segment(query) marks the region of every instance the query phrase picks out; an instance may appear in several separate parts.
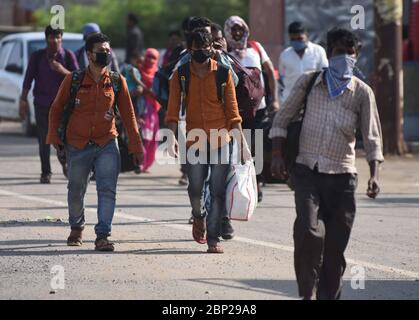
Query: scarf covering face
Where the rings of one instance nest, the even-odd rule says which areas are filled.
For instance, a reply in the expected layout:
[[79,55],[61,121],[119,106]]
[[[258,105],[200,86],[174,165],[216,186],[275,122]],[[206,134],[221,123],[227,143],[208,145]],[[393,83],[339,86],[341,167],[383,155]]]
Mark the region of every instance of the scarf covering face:
[[335,98],[343,94],[345,90],[349,85],[353,76],[353,71],[355,67],[357,60],[349,55],[339,55],[329,59],[329,66],[326,70],[326,82],[327,80],[329,94],[331,98]]
[[[143,83],[149,88],[151,88],[152,84],[155,74],[158,70],[158,60],[160,55],[157,49],[151,48],[150,48],[145,51],[144,60],[140,67],[140,70],[142,78]],[[154,60],[149,58],[153,57],[155,59]]]
[[[160,54],[159,55],[158,49],[150,48],[145,51],[144,62],[140,66],[140,70],[142,82],[144,83],[147,88],[151,89],[155,75],[158,70],[158,62]],[[151,94],[147,92],[144,95],[145,99],[157,110],[159,110],[160,106]]]
[[[224,30],[229,49],[236,55],[242,59],[246,56],[247,44],[249,36],[249,28],[245,21],[241,17],[237,16],[230,16],[225,23]],[[241,26],[245,31],[243,37],[238,41],[235,40],[232,34],[232,28],[236,25]]]

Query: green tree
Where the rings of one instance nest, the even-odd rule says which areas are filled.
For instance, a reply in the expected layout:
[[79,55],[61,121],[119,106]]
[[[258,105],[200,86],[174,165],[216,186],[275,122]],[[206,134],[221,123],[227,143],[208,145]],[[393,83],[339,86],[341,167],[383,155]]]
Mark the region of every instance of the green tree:
[[[136,14],[140,17],[140,26],[144,33],[146,46],[161,48],[166,46],[167,34],[170,30],[180,29],[182,20],[186,17],[191,16],[205,16],[222,25],[227,18],[232,15],[238,15],[247,20],[249,0],[124,0],[120,1],[110,0],[98,0],[97,4],[93,6],[82,5],[78,4],[70,4],[65,6],[65,27],[67,32],[81,32],[83,25],[89,22],[95,22],[99,24],[103,32],[107,34],[111,39],[114,47],[124,47],[126,36],[125,17],[128,12],[132,12]],[[34,15],[37,26],[43,27],[49,23],[51,16],[49,11],[41,10],[37,10]]]

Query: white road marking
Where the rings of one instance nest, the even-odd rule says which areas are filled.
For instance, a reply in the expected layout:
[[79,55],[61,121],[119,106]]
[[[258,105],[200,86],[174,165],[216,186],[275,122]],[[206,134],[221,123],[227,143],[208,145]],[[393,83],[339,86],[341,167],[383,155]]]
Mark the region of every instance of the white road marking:
[[[409,279],[419,279],[419,273],[412,271],[401,269],[354,259],[346,259],[349,264],[362,266],[368,269],[372,269],[388,273],[399,274],[397,275],[403,276]],[[67,202],[58,201],[35,196],[30,196],[18,193],[0,189],[0,195],[10,196],[24,200],[32,201],[42,203],[59,206],[67,206]],[[293,247],[284,245],[242,237],[235,237],[235,241],[252,245],[260,246],[279,250],[291,253],[294,252]],[[120,212],[116,212],[114,217],[141,222],[156,222],[156,220],[143,217],[140,217]],[[169,223],[158,223],[163,226],[174,229],[191,232],[191,227],[189,226],[178,224]],[[98,210],[91,208],[86,208],[85,211],[96,213]]]

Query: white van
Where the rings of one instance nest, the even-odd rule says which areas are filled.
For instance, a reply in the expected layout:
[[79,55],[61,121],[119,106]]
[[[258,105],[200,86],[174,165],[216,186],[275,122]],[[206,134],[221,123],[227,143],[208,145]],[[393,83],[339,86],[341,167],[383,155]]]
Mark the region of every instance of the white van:
[[[45,34],[42,32],[30,32],[26,33],[20,33],[9,35],[1,39],[0,44],[0,119],[15,120],[20,122],[19,111],[19,104],[25,73],[31,54],[35,51],[46,47]],[[26,136],[34,135],[36,122],[35,121],[34,111],[32,89],[28,97],[30,114],[22,124],[22,131]],[[63,33],[63,47],[70,50],[75,51],[84,45],[83,35],[75,33]]]

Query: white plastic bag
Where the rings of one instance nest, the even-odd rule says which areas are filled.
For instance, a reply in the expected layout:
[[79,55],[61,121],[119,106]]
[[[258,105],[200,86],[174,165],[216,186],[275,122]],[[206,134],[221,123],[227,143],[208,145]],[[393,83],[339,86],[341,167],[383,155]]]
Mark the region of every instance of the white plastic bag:
[[226,207],[228,215],[231,220],[244,221],[249,221],[254,213],[257,206],[257,184],[255,168],[253,162],[254,161],[249,161],[244,164],[235,164],[231,166],[231,170],[227,178],[226,201]]

